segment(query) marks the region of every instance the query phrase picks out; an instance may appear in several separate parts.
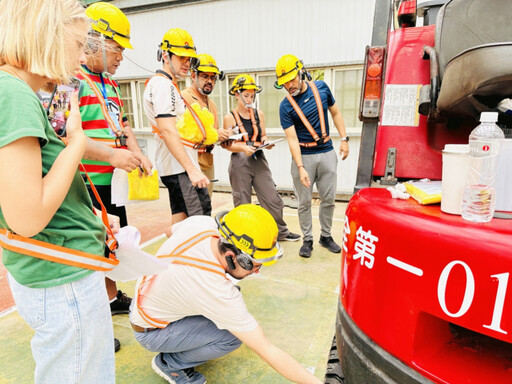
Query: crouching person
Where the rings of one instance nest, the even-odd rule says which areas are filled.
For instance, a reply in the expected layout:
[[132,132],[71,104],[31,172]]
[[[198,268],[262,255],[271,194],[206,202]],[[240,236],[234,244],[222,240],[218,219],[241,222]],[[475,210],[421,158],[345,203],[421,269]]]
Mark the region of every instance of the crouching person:
[[271,343],[266,337],[254,317],[248,312],[242,295],[233,282],[226,277],[226,273],[237,279],[242,279],[254,273],[258,273],[261,267],[273,264],[284,254],[277,241],[278,227],[269,212],[258,206],[246,204],[217,215],[215,219],[205,216],[192,216],[173,226],[173,235],[163,244],[158,253],[158,257],[171,259],[171,264],[159,274],[139,279],[131,308],[130,317],[136,340],[146,349],[159,353],[153,358],[152,367],[156,373],[171,383],[205,383],[207,379],[200,373],[195,371],[194,367],[227,354],[238,348],[243,342],[284,377],[296,383],[322,383],[289,355]]

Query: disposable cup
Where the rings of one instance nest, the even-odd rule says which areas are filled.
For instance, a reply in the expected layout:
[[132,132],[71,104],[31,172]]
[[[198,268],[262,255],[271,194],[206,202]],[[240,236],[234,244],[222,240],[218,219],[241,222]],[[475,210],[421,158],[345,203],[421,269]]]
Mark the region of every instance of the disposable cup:
[[461,203],[469,165],[469,145],[465,144],[447,144],[442,152],[442,189],[441,210],[446,213],[461,215]]

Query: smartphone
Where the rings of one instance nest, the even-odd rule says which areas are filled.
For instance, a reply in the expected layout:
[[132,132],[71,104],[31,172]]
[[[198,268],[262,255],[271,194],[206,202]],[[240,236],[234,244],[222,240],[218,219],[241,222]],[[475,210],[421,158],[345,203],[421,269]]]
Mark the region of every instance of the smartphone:
[[78,78],[72,78],[72,81],[68,84],[64,84],[56,85],[52,93],[41,91],[37,92],[37,95],[42,103],[46,111],[50,124],[58,136],[65,136],[66,132],[66,122],[69,115],[71,94],[78,89],[80,94],[83,84]]

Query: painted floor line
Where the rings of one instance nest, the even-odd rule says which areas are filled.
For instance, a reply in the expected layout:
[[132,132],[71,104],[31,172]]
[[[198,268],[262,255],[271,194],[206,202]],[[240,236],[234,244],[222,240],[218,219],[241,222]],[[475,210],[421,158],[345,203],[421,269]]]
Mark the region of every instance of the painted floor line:
[[10,308],[5,310],[2,312],[0,312],[0,318],[6,317],[8,315],[18,310],[16,306],[14,306]]
[[165,233],[163,233],[147,241],[140,245],[140,248],[144,248],[149,246],[158,241],[166,237]]

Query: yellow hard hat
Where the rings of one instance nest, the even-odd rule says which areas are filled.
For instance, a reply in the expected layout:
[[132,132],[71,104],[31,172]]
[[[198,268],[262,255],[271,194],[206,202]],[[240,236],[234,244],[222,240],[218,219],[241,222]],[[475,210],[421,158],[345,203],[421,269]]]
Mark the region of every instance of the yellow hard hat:
[[103,2],[99,2],[91,5],[85,11],[86,15],[91,19],[91,23],[93,30],[98,32],[115,41],[125,48],[134,49],[130,43],[130,24],[125,14],[117,7],[111,4]]
[[209,73],[222,74],[218,67],[215,60],[211,55],[202,53],[204,54],[199,54],[195,60],[193,65],[191,65],[191,70],[197,72],[205,72]]
[[292,80],[298,75],[300,70],[304,67],[302,61],[295,56],[290,54],[288,54],[281,57],[277,62],[276,67],[277,85],[281,86],[288,82]]
[[257,85],[253,77],[247,74],[241,74],[236,76],[232,83],[232,86],[228,93],[231,95],[235,95],[235,92],[240,92],[243,90],[247,90],[254,89],[258,93],[262,91],[262,87]]
[[251,204],[243,204],[229,211],[225,211],[216,215],[216,219],[221,235],[231,244],[244,254],[242,256],[248,257],[254,262],[260,263],[266,266],[274,264],[284,254],[282,249],[277,241],[278,229],[276,222],[269,212],[263,208],[259,206]]
[[199,55],[197,55],[193,40],[190,34],[186,31],[182,29],[178,28],[173,28],[166,32],[162,38],[162,42],[159,47],[163,51],[168,51],[178,56],[195,58]]

